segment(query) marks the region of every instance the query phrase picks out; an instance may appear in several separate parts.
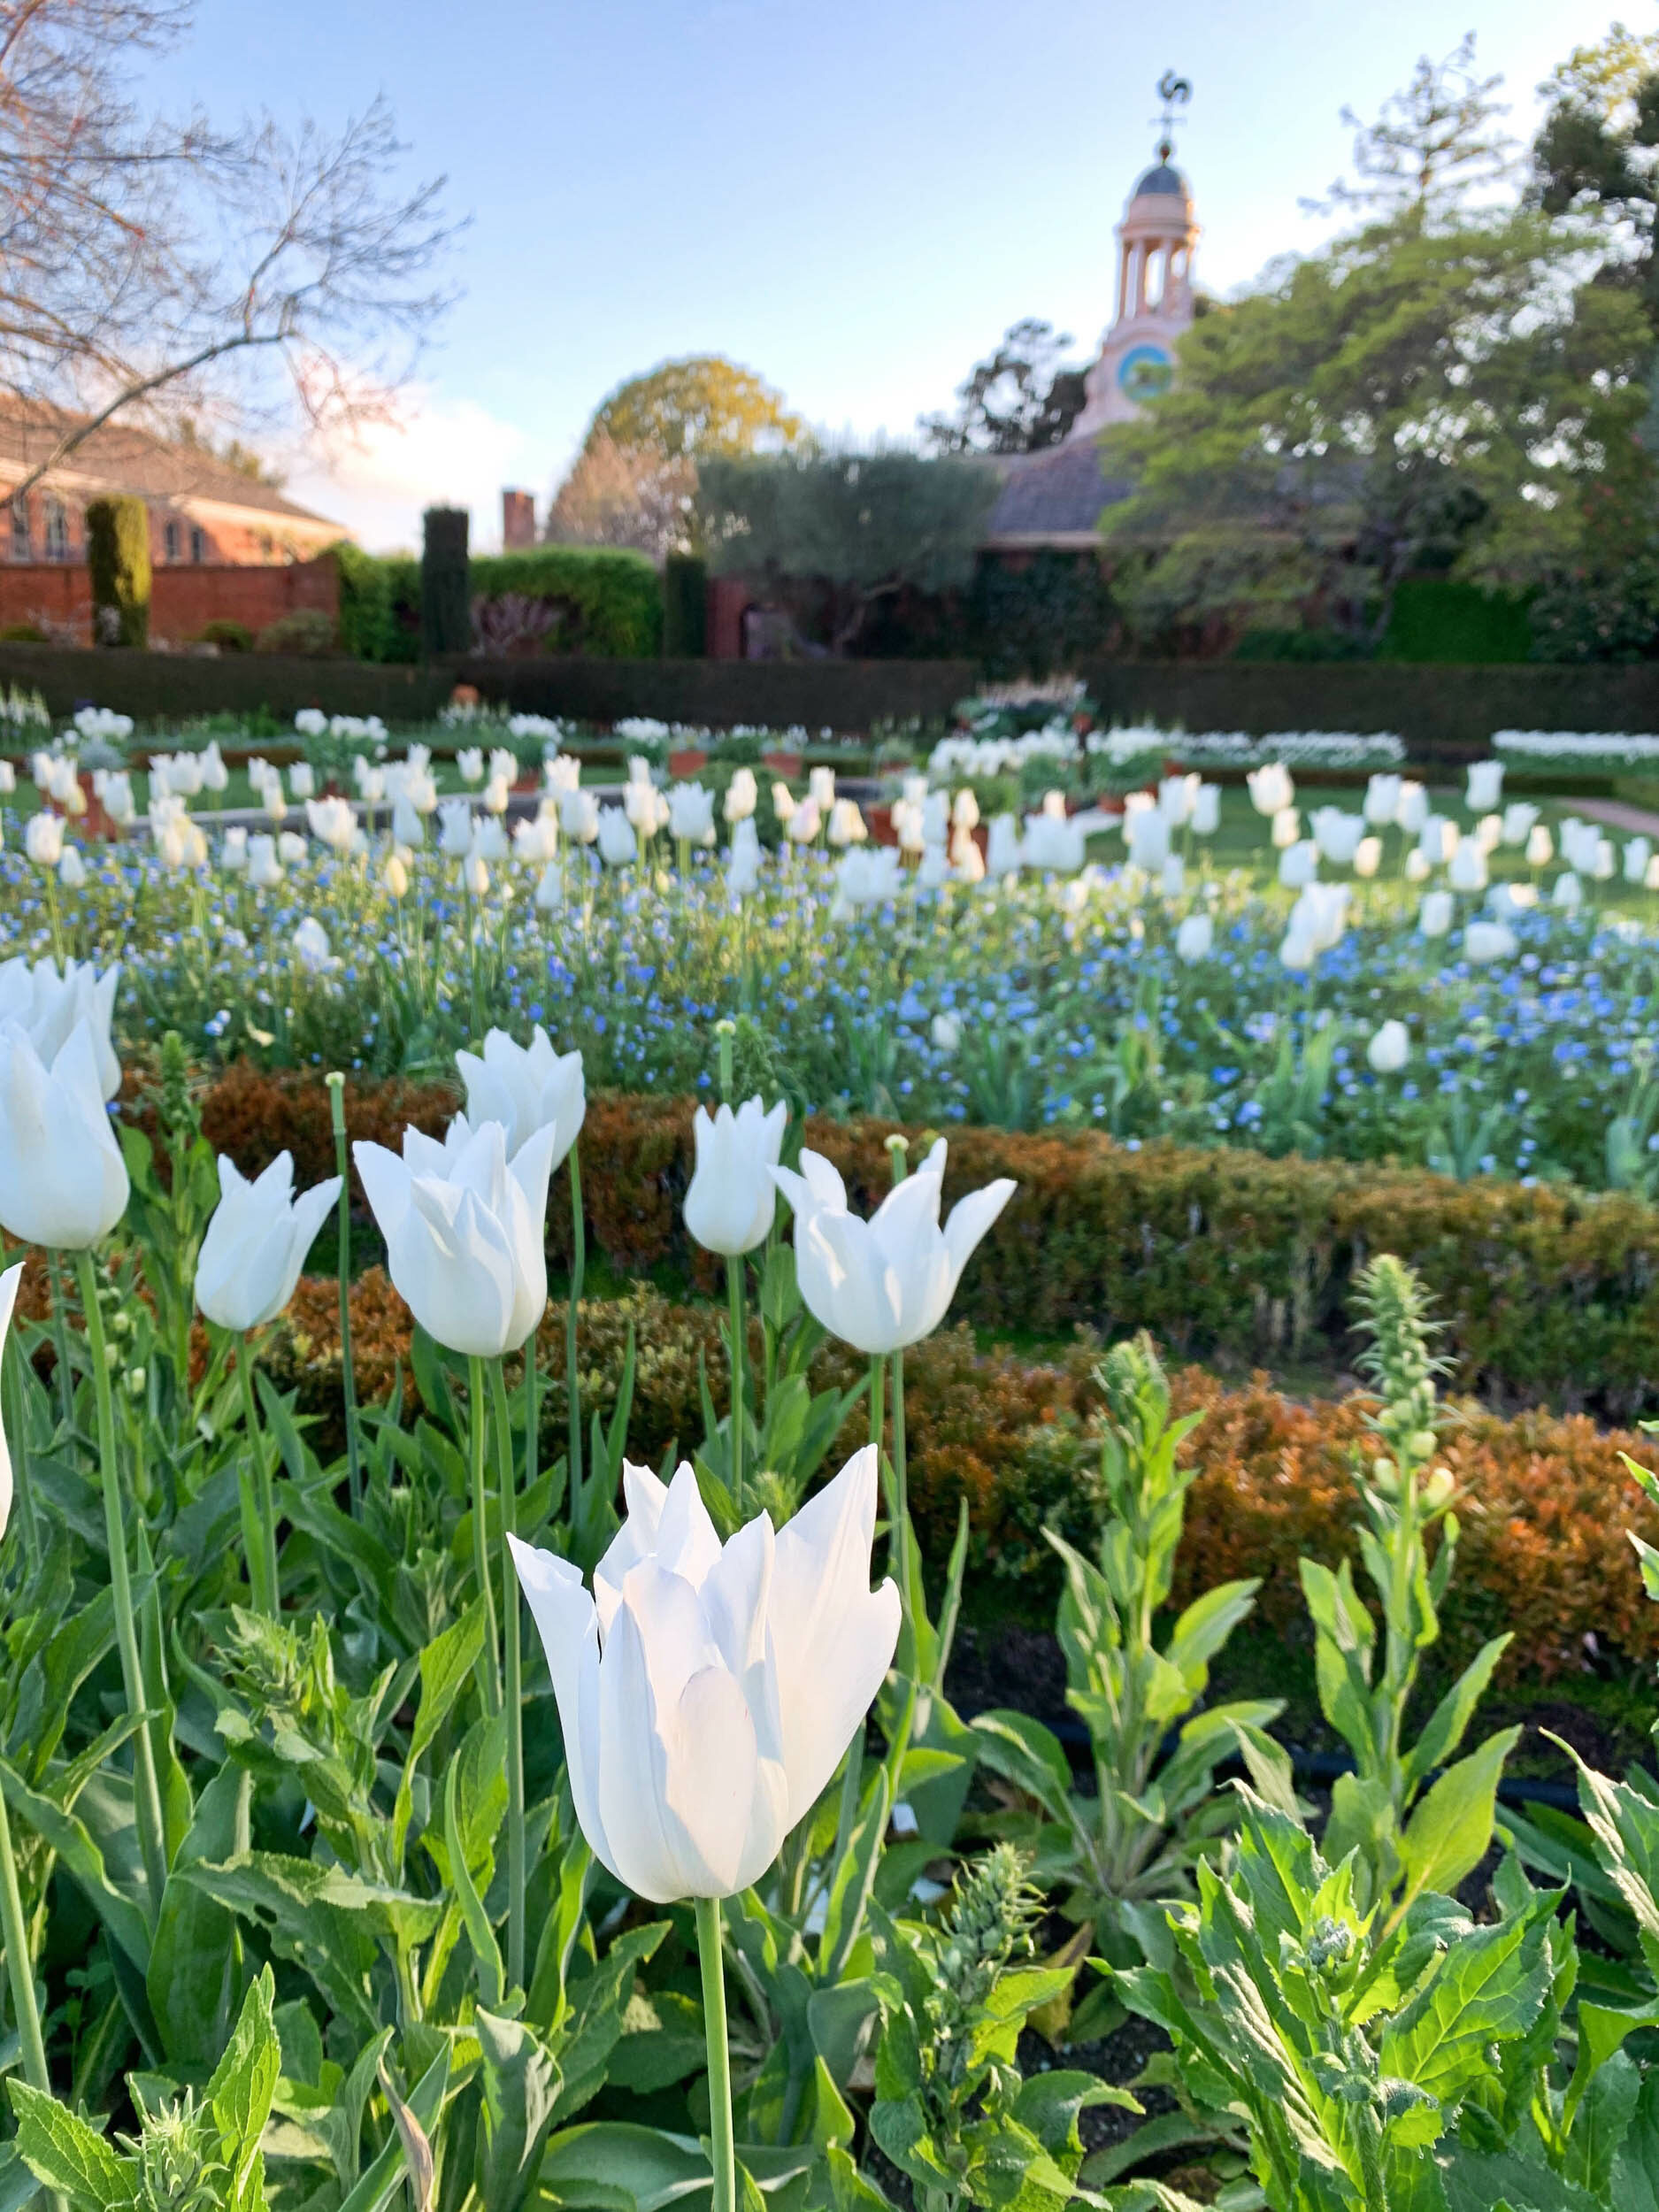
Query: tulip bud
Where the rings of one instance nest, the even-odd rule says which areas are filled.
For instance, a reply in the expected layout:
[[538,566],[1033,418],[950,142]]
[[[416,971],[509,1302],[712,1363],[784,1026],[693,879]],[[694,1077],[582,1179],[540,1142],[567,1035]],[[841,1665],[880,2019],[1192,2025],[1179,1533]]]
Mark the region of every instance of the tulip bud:
[[245,1179],[230,1159],[221,1156],[218,1163],[220,1198],[203,1240],[194,1282],[195,1301],[205,1317],[227,1329],[242,1333],[261,1326],[284,1310],[292,1298],[305,1256],[340,1194],[341,1178],[332,1177],[296,1198],[291,1156],[285,1149],[251,1183]]

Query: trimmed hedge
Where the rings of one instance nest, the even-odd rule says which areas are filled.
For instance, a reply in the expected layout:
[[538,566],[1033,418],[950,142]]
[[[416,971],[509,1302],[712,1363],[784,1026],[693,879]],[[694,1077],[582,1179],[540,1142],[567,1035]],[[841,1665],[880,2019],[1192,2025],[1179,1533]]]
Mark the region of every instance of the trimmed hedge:
[[94,644],[143,649],[148,643],[152,579],[149,541],[149,511],[142,500],[128,495],[90,501],[85,513],[86,548],[94,621]]
[[[1457,1384],[1500,1407],[1541,1400],[1626,1419],[1659,1401],[1659,1211],[1634,1197],[1483,1180],[1463,1185],[1418,1171],[1154,1146],[1133,1153],[1097,1133],[1026,1134],[967,1127],[952,1133],[945,1202],[1006,1173],[1021,1187],[967,1270],[953,1310],[982,1328],[1059,1334],[1081,1325],[1107,1334],[1145,1326],[1179,1356],[1249,1364],[1266,1357],[1348,1356],[1347,1290],[1355,1269],[1377,1250],[1393,1251],[1418,1269],[1435,1303]],[[685,1237],[680,1206],[693,1165],[690,1102],[606,1094],[591,1099],[581,1143],[588,1235],[613,1267],[641,1273],[668,1265],[712,1286],[712,1263]],[[238,1062],[205,1094],[207,1135],[250,1173],[286,1147],[304,1182],[334,1171],[326,1091],[314,1075],[264,1072]],[[406,1121],[436,1131],[458,1101],[451,1087],[403,1082],[347,1086],[349,1133],[396,1146]],[[856,1208],[871,1210],[889,1187],[886,1122],[810,1122],[805,1140],[837,1164]],[[565,1257],[569,1226],[559,1206],[550,1210],[549,1248]]]
[[[1554,1674],[1582,1664],[1586,1641],[1638,1662],[1659,1656],[1659,1609],[1646,1602],[1625,1529],[1659,1543],[1659,1513],[1628,1479],[1618,1453],[1642,1454],[1647,1439],[1599,1430],[1586,1417],[1527,1413],[1509,1421],[1475,1407],[1455,1408],[1440,1457],[1463,1488],[1457,1576],[1442,1612],[1442,1663],[1458,1665],[1491,1633],[1515,1632],[1506,1672]],[[927,1561],[941,1575],[964,1496],[971,1509],[970,1578],[1045,1617],[1057,1592],[1056,1561],[1041,1534],[1046,1524],[1090,1548],[1098,1527],[1095,1344],[1085,1340],[1060,1361],[1033,1363],[1005,1348],[984,1354],[961,1324],[906,1353],[907,1455],[912,1507]],[[1172,1377],[1175,1410],[1206,1412],[1182,1454],[1203,1471],[1191,1491],[1172,1601],[1177,1607],[1233,1576],[1262,1577],[1258,1609],[1269,1628],[1286,1630],[1304,1617],[1296,1560],[1305,1554],[1333,1565],[1353,1554],[1359,1515],[1350,1468],[1363,1430],[1363,1400],[1296,1403],[1258,1376],[1235,1389],[1199,1368]],[[700,1363],[720,1412],[726,1407],[719,1305],[682,1306],[644,1286],[626,1298],[583,1303],[579,1335],[584,1406],[610,1417],[632,1325],[637,1349],[629,1456],[659,1466],[671,1449],[687,1454],[701,1438]],[[336,1286],[333,1278],[304,1278],[271,1350],[273,1373],[320,1421],[323,1446],[342,1448]],[[352,1286],[355,1376],[365,1402],[385,1397],[401,1364],[409,1390],[409,1317],[382,1271],[371,1268]],[[546,1453],[557,1455],[565,1432],[563,1326],[554,1309],[541,1332],[540,1365],[555,1379],[544,1405]],[[832,1342],[815,1363],[815,1386],[856,1383],[865,1363]],[[866,1440],[860,1409],[833,1448],[831,1469]]]
[[555,651],[614,659],[651,657],[661,649],[664,588],[657,570],[643,554],[619,549],[551,546],[480,557],[471,565],[473,596],[489,598],[511,593],[557,604],[563,618],[555,635]]

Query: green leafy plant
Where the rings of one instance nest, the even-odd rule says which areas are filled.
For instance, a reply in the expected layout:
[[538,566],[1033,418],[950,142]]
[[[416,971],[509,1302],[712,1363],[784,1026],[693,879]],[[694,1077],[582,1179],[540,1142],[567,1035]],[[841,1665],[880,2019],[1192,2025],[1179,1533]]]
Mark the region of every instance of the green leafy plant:
[[1101,1443],[1101,1489],[1108,1511],[1094,1563],[1051,1531],[1046,1532],[1066,1570],[1057,1629],[1067,1667],[1067,1701],[1088,1727],[1094,1791],[1087,1794],[1074,1784],[1064,1747],[1043,1724],[1011,1709],[981,1714],[973,1724],[980,1760],[1033,1809],[1019,1824],[1034,1847],[1038,1878],[1059,1887],[1071,1916],[1092,1924],[1108,1956],[1135,1956],[1145,1907],[1188,1893],[1194,1863],[1227,1822],[1228,1804],[1213,1792],[1216,1766],[1242,1754],[1266,1786],[1288,1798],[1288,1770],[1265,1729],[1281,1709],[1276,1701],[1246,1701],[1204,1708],[1210,1663],[1250,1610],[1256,1584],[1248,1579],[1217,1586],[1189,1607],[1161,1634],[1158,1617],[1169,1596],[1194,1466],[1179,1464],[1179,1448],[1202,1417],[1171,1419],[1168,1385],[1148,1339],[1116,1346],[1096,1371],[1108,1402]]
[[[1579,2011],[1572,2065],[1557,2062],[1557,2047],[1575,2039],[1563,2020],[1578,1978],[1578,1954],[1560,1892],[1534,1892],[1513,1858],[1505,1861],[1494,1886],[1499,1917],[1479,1924],[1453,1899],[1420,1889],[1402,1911],[1359,1903],[1356,1852],[1330,1866],[1298,1823],[1244,1792],[1246,1815],[1227,1875],[1201,1866],[1198,1904],[1172,1909],[1165,1957],[1114,1978],[1125,2004],[1170,2034],[1175,2055],[1148,2076],[1175,2087],[1196,2114],[1243,2124],[1250,2165],[1271,2212],[1484,2212],[1502,2204],[1543,2212],[1589,2212],[1650,2204],[1659,2154],[1659,2075],[1643,2070],[1619,2047],[1637,2020]],[[1106,2194],[1124,2212],[1179,2201],[1156,2184],[1133,2183]],[[1107,2180],[1125,2161],[1100,2160],[1084,2179]]]
[[[1400,1910],[1421,1890],[1451,1890],[1479,1863],[1491,1839],[1497,1782],[1519,1729],[1501,1732],[1448,1768],[1509,1637],[1492,1638],[1445,1694],[1412,1745],[1404,1737],[1423,1653],[1439,1636],[1438,1607],[1451,1579],[1458,1535],[1452,1478],[1432,1465],[1438,1446],[1437,1363],[1424,1293],[1410,1270],[1385,1254],[1364,1269],[1356,1288],[1360,1325],[1369,1340],[1358,1361],[1379,1402],[1367,1420],[1379,1448],[1356,1482],[1366,1520],[1359,1533],[1360,1552],[1383,1617],[1379,1666],[1376,1628],[1346,1561],[1335,1572],[1305,1557],[1300,1563],[1303,1590],[1314,1626],[1318,1694],[1325,1717],[1354,1753],[1355,1768],[1336,1781],[1325,1848],[1334,1863],[1356,1847],[1361,1862],[1356,1886],[1363,1904],[1402,1890]],[[1431,1563],[1427,1539],[1438,1529],[1440,1541]]]

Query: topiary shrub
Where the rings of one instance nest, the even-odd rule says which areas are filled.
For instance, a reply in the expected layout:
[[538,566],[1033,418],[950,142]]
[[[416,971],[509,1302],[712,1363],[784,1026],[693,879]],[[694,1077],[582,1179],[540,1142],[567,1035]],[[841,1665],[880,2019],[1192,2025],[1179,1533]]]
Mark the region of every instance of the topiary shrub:
[[259,653],[316,657],[332,652],[335,643],[335,624],[328,615],[318,610],[300,609],[278,618],[259,632],[255,647]]
[[148,511],[143,502],[134,495],[93,500],[86,510],[87,555],[92,598],[94,639],[97,644],[142,648],[147,646],[151,583]]
[[254,633],[245,625],[229,618],[216,618],[206,624],[199,634],[197,642],[216,646],[222,652],[245,653],[253,649]]
[[669,555],[665,562],[662,580],[663,604],[663,651],[665,657],[703,657],[706,651],[706,622],[707,564],[701,557],[687,555]]
[[338,579],[339,637],[342,650],[355,659],[382,663],[395,657],[392,583],[388,563],[373,557],[347,540],[331,549]]
[[420,611],[422,648],[428,657],[465,655],[472,646],[472,582],[468,543],[470,517],[466,510],[435,506],[425,511],[421,581]]

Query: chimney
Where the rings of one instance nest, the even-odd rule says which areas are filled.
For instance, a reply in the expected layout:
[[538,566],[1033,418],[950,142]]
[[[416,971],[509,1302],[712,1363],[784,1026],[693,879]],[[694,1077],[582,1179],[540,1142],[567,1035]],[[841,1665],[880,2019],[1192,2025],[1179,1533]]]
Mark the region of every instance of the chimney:
[[534,495],[520,489],[505,488],[502,494],[503,527],[503,548],[508,551],[530,549],[535,545],[535,503]]

